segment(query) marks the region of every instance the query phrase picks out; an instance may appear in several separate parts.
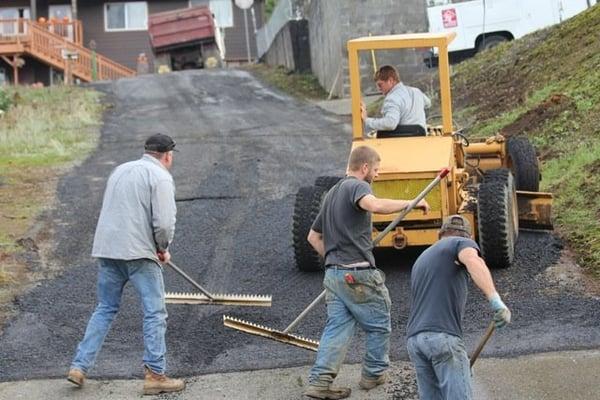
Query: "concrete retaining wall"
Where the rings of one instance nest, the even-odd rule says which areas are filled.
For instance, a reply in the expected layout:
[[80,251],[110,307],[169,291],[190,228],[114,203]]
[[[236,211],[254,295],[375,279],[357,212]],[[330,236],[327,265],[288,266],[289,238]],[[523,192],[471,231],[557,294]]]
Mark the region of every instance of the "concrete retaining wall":
[[305,20],[291,20],[285,25],[277,35],[271,46],[267,52],[263,57],[264,62],[269,65],[278,66],[283,66],[290,70],[301,72],[311,72],[310,47],[308,29],[308,22]]
[[[312,70],[324,88],[339,97],[349,97],[348,58],[345,44],[349,39],[369,35],[376,35],[418,32],[426,32],[428,28],[425,0],[311,0],[305,7],[305,14],[309,22],[309,27]],[[375,52],[377,66],[390,63],[399,69],[402,80],[408,84],[417,79],[422,71],[426,68],[422,62],[423,51],[406,50],[401,52]],[[361,71],[363,93],[377,90],[372,82],[373,68],[371,53],[361,54]]]

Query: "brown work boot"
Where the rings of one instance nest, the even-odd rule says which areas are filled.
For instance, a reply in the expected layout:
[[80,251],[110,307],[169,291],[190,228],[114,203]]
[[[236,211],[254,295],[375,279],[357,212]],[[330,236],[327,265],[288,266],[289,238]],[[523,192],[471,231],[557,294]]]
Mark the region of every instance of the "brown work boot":
[[185,381],[178,379],[172,379],[167,377],[163,374],[158,374],[145,367],[145,379],[143,389],[143,395],[153,395],[168,392],[175,392],[183,390],[185,387]]
[[385,383],[388,381],[388,375],[387,373],[383,373],[383,374],[377,377],[369,377],[361,376],[361,378],[359,382],[359,387],[364,390],[369,390],[375,388],[375,387]]
[[78,387],[82,387],[84,383],[85,379],[85,375],[81,370],[72,368],[71,370],[70,368],[67,378],[67,380]]
[[303,395],[311,398],[325,400],[332,400],[343,399],[349,397],[351,393],[351,388],[339,388],[331,386],[328,388],[317,386],[310,385],[304,392]]

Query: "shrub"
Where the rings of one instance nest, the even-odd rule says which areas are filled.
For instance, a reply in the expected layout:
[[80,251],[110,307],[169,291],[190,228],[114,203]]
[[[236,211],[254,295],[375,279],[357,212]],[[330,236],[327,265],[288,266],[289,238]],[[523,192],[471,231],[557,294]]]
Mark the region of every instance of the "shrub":
[[0,88],[0,111],[2,111],[7,112],[10,107],[12,103],[11,98],[9,94],[5,89]]

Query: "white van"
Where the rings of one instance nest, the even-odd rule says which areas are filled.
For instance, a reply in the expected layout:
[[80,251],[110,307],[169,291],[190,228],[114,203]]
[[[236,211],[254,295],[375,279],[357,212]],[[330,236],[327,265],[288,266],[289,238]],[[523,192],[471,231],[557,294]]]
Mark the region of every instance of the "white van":
[[563,21],[596,4],[599,0],[426,0],[429,25],[429,32],[434,33],[448,31],[456,31],[457,35],[456,39],[450,44],[449,51],[472,50],[480,51],[494,46],[502,42],[519,38],[531,32]]

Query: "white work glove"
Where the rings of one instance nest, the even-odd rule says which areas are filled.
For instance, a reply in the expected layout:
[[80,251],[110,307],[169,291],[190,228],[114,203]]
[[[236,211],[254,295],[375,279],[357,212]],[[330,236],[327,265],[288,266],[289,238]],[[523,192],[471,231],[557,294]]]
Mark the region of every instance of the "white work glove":
[[511,313],[500,297],[498,293],[494,293],[489,300],[490,306],[494,312],[493,318],[496,328],[500,328],[511,322]]

